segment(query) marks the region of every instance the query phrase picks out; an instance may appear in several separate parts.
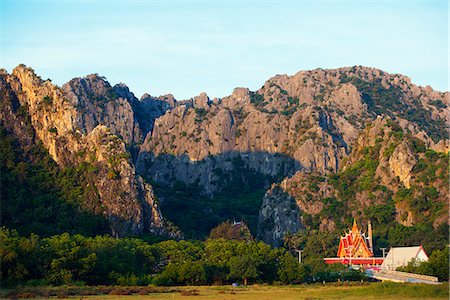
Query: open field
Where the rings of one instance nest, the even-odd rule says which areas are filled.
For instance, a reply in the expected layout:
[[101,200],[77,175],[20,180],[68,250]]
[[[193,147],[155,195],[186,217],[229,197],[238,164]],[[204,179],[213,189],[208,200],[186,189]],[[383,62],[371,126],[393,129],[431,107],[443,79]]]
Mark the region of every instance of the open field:
[[[409,284],[389,283],[335,284],[311,285],[274,286],[264,285],[255,285],[247,287],[215,286],[162,288],[152,287],[105,287],[101,288],[89,287],[74,288],[70,287],[46,288],[23,288],[17,291],[18,298],[29,297],[33,294],[39,299],[50,297],[78,299],[190,299],[194,300],[203,299],[255,299],[259,300],[280,299],[384,299],[449,299],[449,284],[444,284],[436,286],[417,284]],[[2,298],[5,297],[7,291],[2,291]],[[94,293],[106,293],[102,295],[91,295]]]

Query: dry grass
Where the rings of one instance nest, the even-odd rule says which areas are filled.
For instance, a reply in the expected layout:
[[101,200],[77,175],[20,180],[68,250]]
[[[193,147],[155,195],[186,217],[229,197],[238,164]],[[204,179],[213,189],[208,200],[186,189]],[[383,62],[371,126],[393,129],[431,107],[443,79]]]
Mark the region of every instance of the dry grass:
[[340,299],[449,299],[449,283],[435,286],[416,284],[382,283],[365,283],[337,284],[314,285],[273,286],[265,285],[255,285],[247,287],[215,286],[166,288],[160,287],[83,287],[33,288],[24,288],[4,294],[16,299],[33,297],[42,298],[55,297],[59,298],[84,299],[187,299],[191,300],[214,299],[270,300],[275,299],[285,300],[296,299]]

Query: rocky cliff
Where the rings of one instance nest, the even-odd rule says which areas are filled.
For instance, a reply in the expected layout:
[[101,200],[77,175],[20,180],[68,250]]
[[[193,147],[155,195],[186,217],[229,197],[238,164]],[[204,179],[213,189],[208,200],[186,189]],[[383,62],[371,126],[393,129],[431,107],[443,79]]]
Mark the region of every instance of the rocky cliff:
[[[188,100],[178,101],[171,95],[155,97],[146,94],[138,100],[123,83],[112,86],[102,77],[95,74],[73,79],[60,88],[40,78],[30,69],[22,65],[13,70],[12,74],[1,71],[2,96],[1,125],[20,140],[23,145],[40,142],[62,169],[82,165],[93,189],[92,197],[81,201],[84,206],[107,217],[115,234],[167,233],[167,227],[159,209],[155,192],[175,223],[182,223],[190,215],[177,210],[189,210],[200,197],[204,207],[195,211],[195,218],[200,220],[213,216],[219,220],[221,216],[230,215],[219,202],[227,201],[243,207],[233,218],[255,217],[259,208],[258,236],[271,243],[278,243],[285,233],[311,227],[324,230],[340,228],[353,215],[372,217],[383,214],[388,220],[408,225],[423,223],[427,217],[435,226],[446,221],[443,212],[447,206],[445,196],[448,191],[448,169],[445,165],[448,151],[448,134],[450,95],[412,84],[410,79],[402,75],[386,73],[377,69],[358,66],[338,69],[302,71],[292,76],[278,75],[271,78],[257,91],[237,87],[228,97],[211,100],[205,92]],[[263,198],[255,201],[254,188],[258,194],[268,190]]]
[[[92,198],[82,200],[80,205],[106,217],[110,223],[112,233],[117,236],[146,233],[163,234],[168,233],[155,196],[150,185],[146,184],[140,176],[136,174],[134,166],[126,149],[126,144],[134,141],[139,138],[140,131],[130,103],[133,99],[123,86],[115,87],[117,93],[101,78],[95,75],[73,80],[60,89],[49,81],[44,81],[31,69],[21,65],[14,69],[11,75],[2,70],[0,79],[2,94],[1,125],[10,133],[22,140],[23,145],[40,142],[62,169],[86,164],[86,175],[93,186]],[[25,119],[20,115],[30,116]],[[28,132],[22,131],[25,126]]]
[[446,136],[449,94],[413,85],[406,76],[388,74],[376,69],[359,67],[330,70],[301,71],[293,76],[279,75],[270,79],[256,93],[244,88],[237,88],[232,95],[212,102],[204,93],[174,108],[156,120],[154,130],[148,133],[141,148],[137,168],[151,180],[168,184],[178,179],[186,183],[200,182],[206,194],[211,196],[221,188],[213,183],[219,178],[211,171],[218,168],[224,171],[230,171],[229,157],[238,155],[249,168],[273,177],[277,175],[288,176],[298,171],[326,174],[339,170],[341,160],[349,154],[359,131],[379,115],[389,115],[406,130],[424,141],[428,147],[433,147]]
[[[308,227],[329,230],[341,228],[353,218],[373,219],[379,227],[395,221],[406,226],[430,222],[436,227],[448,221],[448,153],[436,152],[426,147],[426,143],[403,129],[389,117],[379,117],[361,132],[353,147],[353,151],[345,160],[338,173],[325,175],[297,172],[294,176],[284,179],[281,183],[273,185],[264,198],[258,221],[258,235],[267,242],[278,245],[286,233],[292,231],[292,225],[285,224],[287,215],[295,213],[300,216],[295,221],[296,228]],[[291,206],[291,211],[282,213],[279,208],[287,206],[294,202],[297,206]]]

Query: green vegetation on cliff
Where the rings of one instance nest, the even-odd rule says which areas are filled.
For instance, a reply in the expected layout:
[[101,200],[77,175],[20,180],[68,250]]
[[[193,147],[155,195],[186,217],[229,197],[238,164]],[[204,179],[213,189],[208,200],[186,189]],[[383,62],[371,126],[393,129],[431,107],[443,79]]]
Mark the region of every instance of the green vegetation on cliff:
[[255,176],[249,176],[243,181],[237,177],[233,177],[233,181],[225,186],[222,192],[219,193],[211,198],[202,195],[202,188],[195,184],[187,185],[180,181],[176,181],[172,187],[163,186],[153,183],[156,194],[162,197],[165,201],[161,201],[161,208],[167,218],[173,222],[184,232],[187,237],[201,239],[205,238],[213,227],[226,220],[246,221],[252,231],[256,231],[257,218],[261,203],[265,190],[261,185],[262,181],[259,174],[252,174]]
[[[404,92],[397,86],[393,86],[386,88],[379,77],[369,82],[353,76],[349,77],[344,74],[341,78],[342,83],[350,82],[355,85],[362,95],[362,100],[368,105],[369,111],[376,115],[381,115],[386,114],[394,118],[396,115],[417,124],[423,130],[436,142],[442,139],[446,138],[445,127],[445,120],[439,118],[434,120],[430,111],[424,109],[422,103],[417,99],[413,99],[414,106],[406,102]],[[439,102],[435,102],[439,106]]]
[[1,224],[17,230],[20,234],[27,235],[34,233],[44,236],[48,236],[65,232],[79,233],[91,236],[108,232],[108,224],[103,217],[93,215],[85,208],[89,205],[98,206],[97,200],[98,194],[88,186],[89,174],[95,172],[95,167],[88,164],[82,164],[76,168],[61,170],[52,159],[45,149],[40,144],[34,145],[25,153],[18,141],[8,134],[4,128],[0,126],[0,143],[1,195]]
[[[375,255],[381,255],[379,248],[385,247],[418,245],[422,244],[428,253],[445,249],[448,243],[449,227],[447,223],[448,209],[448,198],[449,159],[448,154],[439,153],[425,147],[423,142],[405,131],[389,118],[376,126],[368,125],[367,134],[358,139],[358,148],[349,157],[339,172],[330,175],[308,174],[291,178],[286,181],[286,191],[304,207],[317,203],[321,205],[317,210],[306,211],[300,210],[303,224],[308,232],[321,229],[333,232],[333,236],[339,236],[349,228],[355,217],[365,229],[368,220],[371,220],[374,230]],[[408,188],[394,172],[394,168],[409,171]],[[293,236],[293,247],[303,247],[305,244],[304,231]],[[401,161],[397,153],[401,153]]]

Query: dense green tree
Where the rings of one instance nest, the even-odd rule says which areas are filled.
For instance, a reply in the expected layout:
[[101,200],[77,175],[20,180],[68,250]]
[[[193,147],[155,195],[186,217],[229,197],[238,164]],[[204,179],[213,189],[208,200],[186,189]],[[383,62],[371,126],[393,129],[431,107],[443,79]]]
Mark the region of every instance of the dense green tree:
[[435,250],[430,256],[428,260],[423,262],[414,260],[409,261],[407,265],[403,267],[399,267],[398,270],[406,272],[421,274],[426,275],[434,276],[438,277],[439,281],[449,281],[449,248],[447,247],[443,250]]
[[280,260],[277,273],[279,280],[285,284],[296,284],[305,282],[307,277],[310,272],[309,266],[299,263],[298,259],[293,256],[293,255],[289,253],[285,253],[285,254]]
[[283,238],[284,247],[285,246],[290,252],[294,247],[295,249],[295,235],[290,232],[286,232]]
[[171,240],[158,243],[158,250],[160,254],[161,260],[164,264],[170,263],[174,263],[178,264],[187,262],[188,261],[196,261],[200,260],[203,256],[204,250],[204,244],[198,241],[194,242],[188,241],[178,241]]
[[179,277],[181,282],[187,284],[192,285],[196,285],[205,284],[207,279],[206,274],[206,273],[203,262],[197,261],[195,262],[187,262],[181,265],[180,269],[179,270]]
[[179,284],[180,281],[179,276],[179,265],[173,263],[169,263],[164,269],[153,278],[153,283],[157,285],[165,285],[167,286],[172,285]]
[[412,226],[405,226],[396,223],[391,226],[387,234],[388,244],[391,246],[401,246],[422,245],[427,253],[431,253],[436,250],[445,248],[448,243],[448,232],[449,228],[447,224],[442,224],[435,229],[431,224],[419,224]]
[[[90,250],[96,254],[96,261],[91,272],[82,278],[87,282],[97,284],[115,284],[119,279],[123,281],[129,279],[134,275],[140,280],[147,275],[155,272],[159,254],[157,250],[152,246],[141,240],[129,238],[123,239],[117,239],[106,236],[97,236],[86,241],[86,245]],[[122,275],[126,277],[120,279]]]
[[59,284],[65,284],[77,281],[82,280],[84,275],[88,274],[92,269],[96,261],[96,254],[91,252],[89,248],[86,245],[86,238],[80,235],[76,235],[72,236],[67,233],[61,235],[48,238],[42,240],[42,244],[40,248],[41,253],[40,255],[44,258],[43,265],[46,275],[46,280],[50,283],[58,285]]
[[[174,181],[171,186],[163,185],[153,182],[148,178],[154,187],[157,196],[165,197],[166,201],[161,203],[161,207],[168,219],[172,220],[183,232],[187,238],[204,239],[210,233],[211,229],[228,220],[243,220],[248,226],[251,232],[256,232],[257,217],[267,185],[268,177],[247,167],[240,157],[232,158],[230,163],[233,163],[233,169],[229,172],[225,172],[221,169],[215,169],[214,172],[217,177],[217,183],[222,187],[221,192],[215,194],[212,198],[203,195],[202,187],[197,184],[186,184],[180,181]],[[189,210],[189,214],[185,213]]]
[[[280,281],[286,284],[315,281],[358,280],[364,279],[363,274],[349,270],[343,265],[325,265],[322,258],[328,252],[323,250],[332,241],[330,234],[311,231],[309,240],[303,236],[298,240],[305,245],[303,263],[299,265],[297,258],[283,248],[274,248],[262,242],[216,239],[211,239],[204,242],[198,241],[167,241],[151,244],[139,239],[131,238],[114,238],[107,236],[88,237],[66,233],[44,238],[33,235],[26,237],[20,236],[17,231],[2,227],[0,231],[1,280],[3,285],[30,284],[51,284],[55,285],[81,283],[92,285],[112,284],[125,285],[146,285],[150,283],[161,285],[193,285],[219,283],[228,283],[235,281],[269,283]],[[442,280],[448,277],[448,249],[434,251],[429,261],[413,271],[420,273],[438,276]]]
[[40,276],[39,270],[36,267],[36,251],[39,240],[38,236],[33,235],[29,238],[21,237],[16,230],[11,230],[2,226],[0,229],[0,255],[1,269],[0,278],[2,282],[5,281],[9,284],[26,280]]
[[251,254],[245,254],[241,256],[235,256],[230,259],[230,270],[229,279],[238,279],[243,280],[244,285],[247,285],[249,279],[255,279],[259,276],[257,263],[255,259]]

